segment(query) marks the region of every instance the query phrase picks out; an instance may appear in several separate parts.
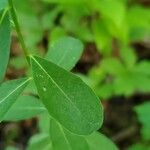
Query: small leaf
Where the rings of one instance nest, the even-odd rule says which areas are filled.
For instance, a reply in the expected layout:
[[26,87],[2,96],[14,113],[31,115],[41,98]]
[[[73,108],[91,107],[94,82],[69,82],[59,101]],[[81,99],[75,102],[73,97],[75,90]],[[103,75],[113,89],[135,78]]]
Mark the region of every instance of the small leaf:
[[123,61],[127,68],[133,68],[135,66],[137,59],[136,55],[134,51],[135,50],[129,47],[122,47],[120,50],[120,54]]
[[100,52],[101,53],[105,56],[110,56],[112,51],[112,45],[111,47],[112,39],[112,38],[106,27],[106,26],[102,20],[95,20],[97,21],[93,21],[92,24],[92,29],[94,36],[95,42],[97,47]]
[[2,121],[6,114],[8,112],[11,107],[15,102],[18,97],[24,89],[28,83],[31,78],[24,78],[22,79],[14,80],[5,82],[1,84],[0,85],[0,122]]
[[112,21],[118,28],[121,28],[123,24],[123,22],[125,15],[126,10],[124,2],[119,1],[107,0],[100,0],[102,1],[98,1],[97,7],[100,9],[97,9],[101,12],[105,19],[109,19],[110,21],[108,22]]
[[83,51],[83,44],[77,39],[70,37],[64,37],[62,38],[58,39],[60,40],[53,41],[53,43],[51,44],[48,52],[46,58],[47,59],[51,61],[61,67],[67,70],[71,70],[75,65],[76,63],[79,59],[80,58]]
[[87,142],[84,137],[85,136],[81,136],[73,134],[66,130],[59,124],[53,119],[51,119],[50,124],[50,133],[52,142],[53,150],[58,150],[62,149],[67,150],[89,150],[89,147]]
[[103,135],[97,132],[94,133],[93,133],[89,136],[86,137],[86,138],[90,147],[90,150],[118,150],[118,149],[113,142],[112,142],[107,138]]
[[50,115],[66,128],[72,132],[76,133],[77,134],[89,134],[96,130],[101,126],[103,119],[103,111],[102,107],[98,98],[92,90],[78,77],[71,73],[70,73],[56,65],[51,62],[48,61],[38,57],[35,57],[31,56],[31,61],[33,73],[34,80],[40,97],[48,110]]
[[2,81],[5,75],[6,70],[9,58],[10,50],[10,44],[11,40],[10,35],[10,26],[9,15],[7,12],[4,16],[3,11],[0,12],[0,18],[2,15],[2,18],[0,20],[0,65],[1,63],[0,68],[0,82]]
[[122,75],[125,71],[125,69],[123,65],[118,59],[114,58],[105,58],[107,59],[103,59],[103,61],[101,63],[101,69],[106,72],[106,73],[111,75],[118,76]]
[[46,108],[43,105],[40,100],[32,96],[20,96],[13,105],[8,111],[4,117],[3,121],[16,121],[28,119],[36,116],[40,114],[41,113],[46,112]]
[[141,133],[143,137],[143,139],[148,140],[150,140],[150,117],[149,119],[150,113],[150,102],[146,102],[140,105],[135,107],[135,110],[137,114],[138,118],[138,119],[142,125],[141,132]]

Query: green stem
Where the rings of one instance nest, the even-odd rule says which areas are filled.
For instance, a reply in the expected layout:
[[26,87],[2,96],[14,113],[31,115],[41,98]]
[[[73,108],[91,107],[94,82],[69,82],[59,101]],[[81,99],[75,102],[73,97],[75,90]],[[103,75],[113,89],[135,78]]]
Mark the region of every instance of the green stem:
[[29,55],[29,53],[24,41],[20,28],[16,13],[15,8],[13,4],[13,1],[12,0],[8,0],[11,12],[11,14],[13,21],[15,25],[16,31],[18,35],[19,40],[21,44],[23,51],[28,63],[29,63],[28,57]]

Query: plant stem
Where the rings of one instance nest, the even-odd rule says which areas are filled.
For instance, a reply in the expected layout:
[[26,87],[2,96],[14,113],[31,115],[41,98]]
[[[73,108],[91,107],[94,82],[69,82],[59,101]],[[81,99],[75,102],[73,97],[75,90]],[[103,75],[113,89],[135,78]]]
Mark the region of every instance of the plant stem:
[[20,28],[16,13],[15,8],[13,4],[13,1],[12,0],[8,0],[11,12],[11,14],[13,21],[14,22],[16,31],[18,35],[19,40],[21,44],[24,54],[28,63],[29,63],[28,57],[29,55],[29,53],[24,41]]

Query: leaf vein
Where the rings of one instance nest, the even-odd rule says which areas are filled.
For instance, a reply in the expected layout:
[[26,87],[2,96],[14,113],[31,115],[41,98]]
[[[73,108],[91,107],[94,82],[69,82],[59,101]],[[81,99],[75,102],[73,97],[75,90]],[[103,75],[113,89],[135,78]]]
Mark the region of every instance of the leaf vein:
[[0,105],[1,104],[10,96],[17,90],[27,82],[32,79],[30,78],[28,79],[22,83],[12,91],[5,97],[0,101]]
[[30,56],[38,65],[46,74],[51,80],[55,85],[62,93],[70,102],[77,110],[81,115],[81,113],[80,111],[77,107],[71,100],[68,96],[63,90],[63,88],[62,90],[59,86],[54,80],[47,72],[36,59],[32,56]]

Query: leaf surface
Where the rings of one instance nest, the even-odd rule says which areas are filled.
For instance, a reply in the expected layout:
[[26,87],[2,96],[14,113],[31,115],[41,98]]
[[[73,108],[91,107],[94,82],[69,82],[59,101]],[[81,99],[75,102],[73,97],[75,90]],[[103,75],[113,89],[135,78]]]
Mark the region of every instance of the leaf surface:
[[40,100],[32,96],[23,96],[23,95],[19,97],[10,109],[9,109],[4,118],[5,121],[16,121],[28,119],[36,116],[44,112],[46,112],[46,108],[43,105]]
[[28,83],[31,79],[32,78],[23,78],[21,79],[13,80],[5,82],[1,84],[0,85],[0,123],[3,120],[6,114],[9,110],[11,107],[15,102],[18,97],[22,92]]
[[88,135],[86,138],[86,140],[87,140],[90,147],[90,150],[118,150],[118,149],[115,144],[106,137],[103,135],[97,132],[92,133],[89,137]]
[[51,119],[50,124],[50,133],[52,142],[53,150],[58,150],[62,149],[69,150],[89,150],[89,147],[87,142],[84,137],[85,136],[81,136],[73,134],[70,132],[64,129],[63,128],[62,126],[53,119]]
[[50,115],[58,121],[59,123],[72,132],[83,135],[89,134],[96,130],[101,126],[103,119],[103,111],[102,107],[98,98],[95,94],[80,78],[69,72],[50,62],[41,58],[35,56],[35,57],[31,56],[31,61],[33,73],[33,77],[40,97],[48,110]]
[[50,46],[49,50],[46,56],[46,60],[47,59],[51,61],[61,67],[67,70],[71,70],[75,65],[76,63],[79,59],[80,58],[83,51],[83,45],[80,41],[80,40],[70,37],[63,37],[55,41],[53,41],[53,42]]

